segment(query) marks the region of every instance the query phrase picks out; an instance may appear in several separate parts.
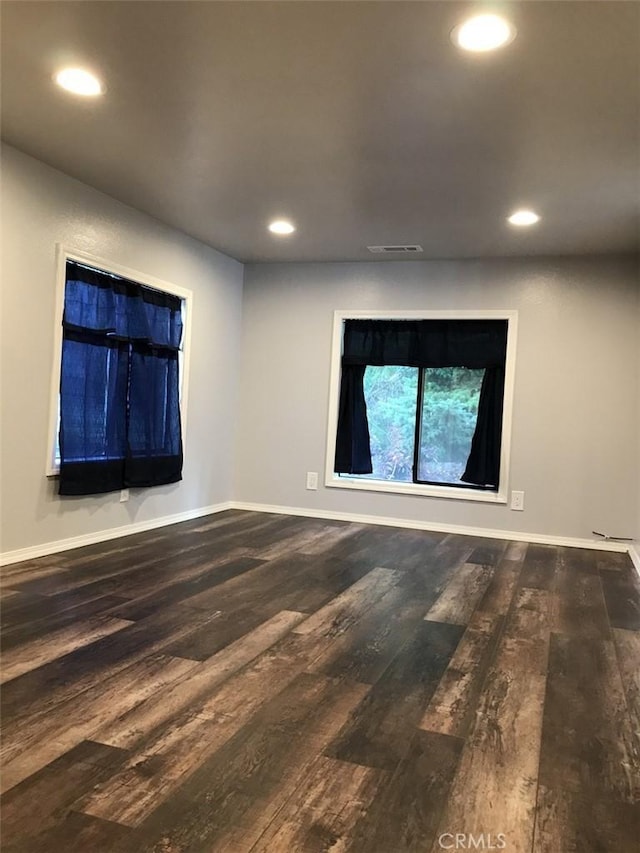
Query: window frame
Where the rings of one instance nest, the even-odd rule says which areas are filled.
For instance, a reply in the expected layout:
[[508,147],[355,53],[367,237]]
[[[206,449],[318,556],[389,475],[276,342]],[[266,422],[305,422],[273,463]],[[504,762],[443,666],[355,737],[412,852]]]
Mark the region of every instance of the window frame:
[[[507,504],[510,475],[510,461],[517,338],[518,311],[514,309],[371,311],[337,309],[334,313],[331,357],[325,475],[325,487],[362,491],[433,497],[498,504]],[[387,481],[337,474],[333,471],[335,455],[343,344],[344,321],[352,319],[391,320],[506,320],[508,325],[505,371],[500,469],[500,481],[497,491],[470,488],[464,485],[456,486]]]
[[105,273],[128,279],[150,288],[177,296],[182,300],[183,335],[179,361],[179,374],[180,378],[179,401],[183,447],[185,443],[188,403],[188,384],[192,318],[193,314],[193,291],[106,259],[70,247],[61,243],[56,243],[56,286],[54,320],[54,332],[50,392],[47,451],[45,473],[47,477],[57,477],[60,472],[59,460],[56,456],[56,435],[59,423],[61,366],[62,358],[64,300],[66,281],[66,265],[68,260],[93,267]]

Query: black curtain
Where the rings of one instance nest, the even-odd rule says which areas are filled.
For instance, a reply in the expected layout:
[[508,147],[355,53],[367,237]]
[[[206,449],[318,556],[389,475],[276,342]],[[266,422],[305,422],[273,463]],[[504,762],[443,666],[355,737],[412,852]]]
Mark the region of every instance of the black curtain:
[[372,465],[369,433],[363,382],[365,366],[357,365],[346,365],[342,368],[335,461],[335,470],[342,473],[357,474],[372,474]]
[[179,404],[179,351],[182,334],[181,300],[177,297],[73,262],[68,262],[65,292],[60,400],[60,476],[59,493],[63,495],[87,495],[117,490],[131,486],[153,486],[181,480],[182,448]]
[[479,403],[478,417],[469,458],[463,480],[468,483],[481,486],[497,486],[499,478],[502,414],[508,324],[506,320],[346,320],[344,326],[340,403],[334,472],[349,474],[371,473],[372,469],[366,408],[363,385],[365,366],[401,365],[420,368],[463,367],[485,370]]
[[499,484],[502,420],[505,372],[502,366],[485,368],[479,399],[477,420],[472,441],[470,453],[464,473],[461,477],[462,481],[470,484],[490,486],[497,488]]

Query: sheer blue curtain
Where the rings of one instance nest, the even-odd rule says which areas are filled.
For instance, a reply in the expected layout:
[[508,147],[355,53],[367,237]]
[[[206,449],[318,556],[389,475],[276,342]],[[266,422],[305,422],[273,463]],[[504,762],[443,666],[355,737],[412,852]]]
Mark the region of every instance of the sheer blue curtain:
[[60,393],[60,495],[96,494],[134,486],[153,486],[181,480],[182,448],[179,402],[179,352],[182,335],[181,301],[178,297],[69,261],[67,265],[63,325],[62,363]]

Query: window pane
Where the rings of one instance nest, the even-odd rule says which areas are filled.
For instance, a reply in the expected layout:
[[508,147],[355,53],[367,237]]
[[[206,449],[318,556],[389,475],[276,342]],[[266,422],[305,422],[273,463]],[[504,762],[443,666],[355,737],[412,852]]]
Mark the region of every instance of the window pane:
[[417,479],[421,481],[456,484],[464,472],[469,454],[476,423],[480,390],[485,370],[456,367],[424,369],[424,377],[418,471]]
[[411,483],[415,432],[415,419],[417,395],[418,369],[404,366],[367,366],[364,377],[364,387],[371,443],[373,473],[368,478]]

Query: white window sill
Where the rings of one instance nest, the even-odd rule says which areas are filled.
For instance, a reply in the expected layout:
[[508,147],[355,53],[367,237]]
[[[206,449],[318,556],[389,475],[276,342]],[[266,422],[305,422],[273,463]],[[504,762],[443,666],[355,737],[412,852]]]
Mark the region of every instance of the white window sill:
[[325,483],[326,487],[356,490],[431,497],[498,504],[507,504],[506,490],[497,492],[453,487],[455,486],[439,486],[411,483],[392,482],[379,480],[342,477],[327,477]]

